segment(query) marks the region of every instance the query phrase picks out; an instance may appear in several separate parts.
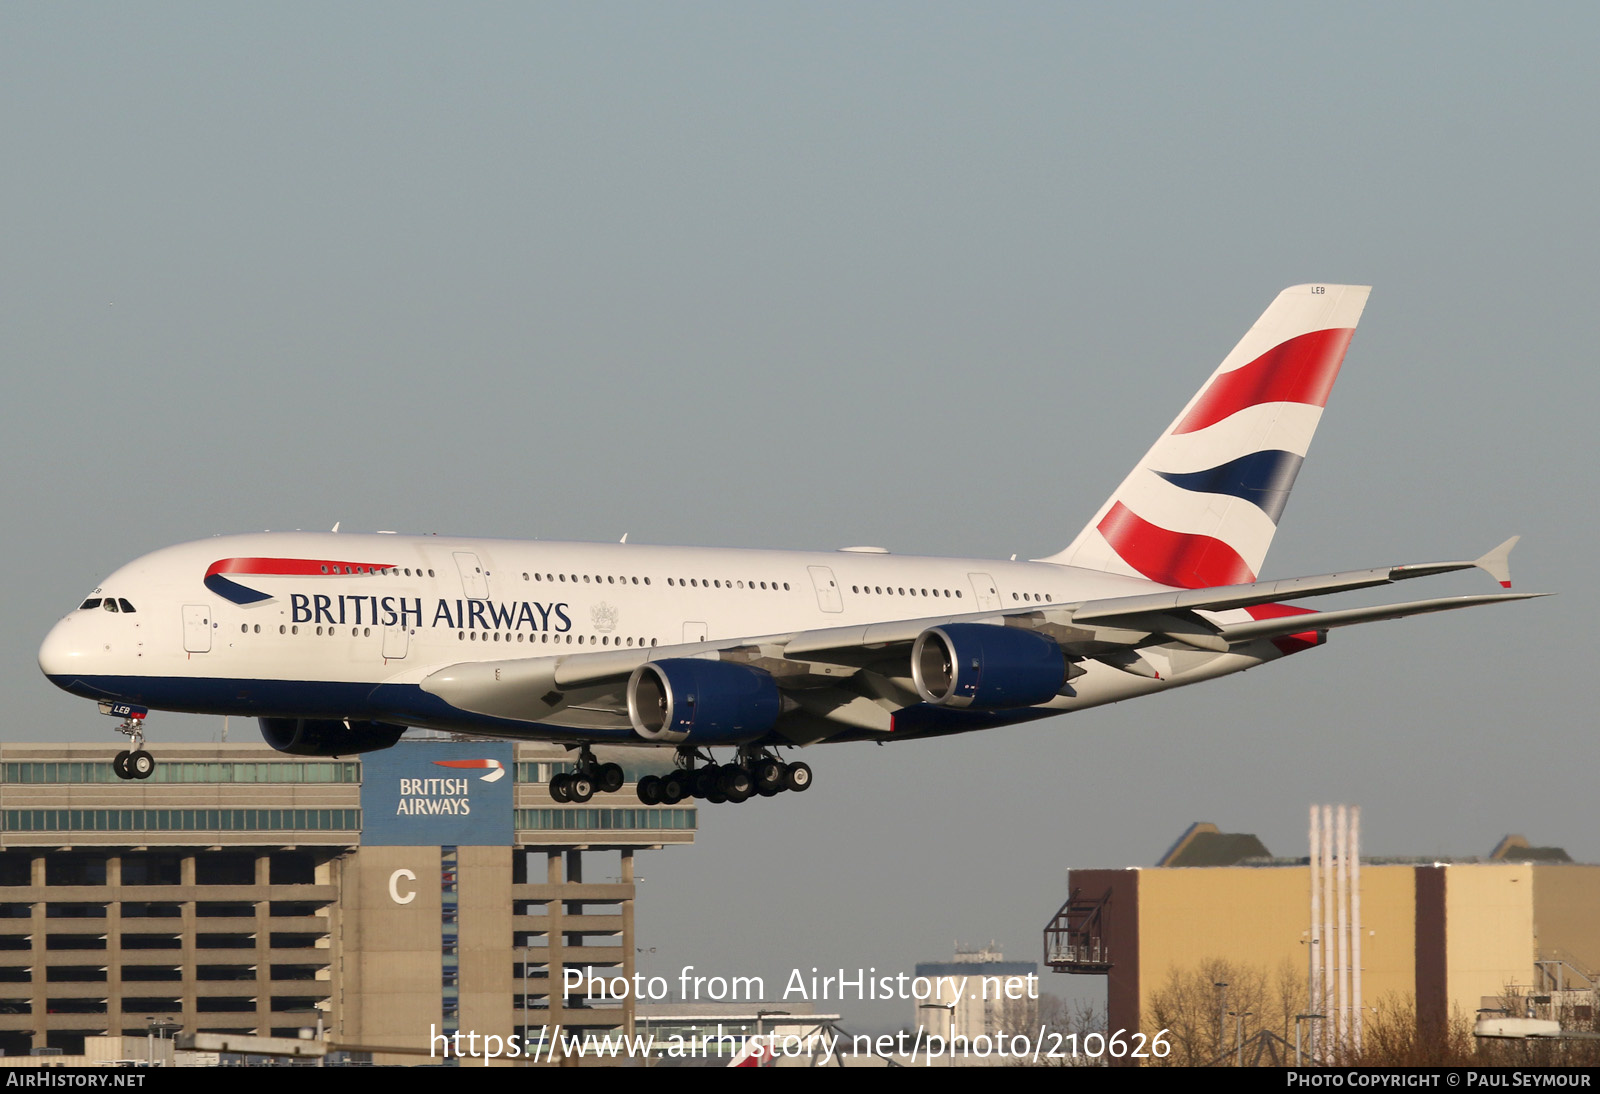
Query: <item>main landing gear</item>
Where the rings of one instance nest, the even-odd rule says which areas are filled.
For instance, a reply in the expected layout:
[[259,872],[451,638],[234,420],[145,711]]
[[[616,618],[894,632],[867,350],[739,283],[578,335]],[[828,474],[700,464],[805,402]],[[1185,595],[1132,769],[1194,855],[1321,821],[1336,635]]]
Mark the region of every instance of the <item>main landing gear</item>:
[[[802,792],[812,784],[812,771],[804,762],[784,763],[762,747],[741,746],[735,762],[720,765],[708,754],[686,746],[677,749],[676,770],[664,776],[646,775],[637,784],[638,799],[646,805],[675,804],[690,797],[712,802],[743,802],[755,796],[770,797],[786,791]],[[626,775],[618,763],[598,763],[588,745],[580,747],[575,771],[555,775],[549,782],[550,797],[559,803],[584,804],[597,793],[612,793],[622,788]]]
[[[754,796],[771,797],[786,791],[802,792],[811,786],[812,775],[810,767],[803,762],[785,763],[764,749],[741,745],[735,762],[718,766],[709,754],[701,758],[695,749],[679,748],[677,757],[678,769],[664,776],[646,775],[637,784],[638,799],[645,804],[675,804],[691,796],[714,803],[746,801]],[[696,767],[697,757],[706,762]]]
[[550,780],[549,789],[552,798],[558,802],[582,804],[590,800],[596,792],[612,793],[620,789],[624,782],[624,771],[620,765],[613,763],[598,763],[589,747],[585,744],[580,750],[577,770],[570,773],[557,774]]
[[123,721],[116,727],[116,731],[131,738],[132,749],[117,752],[112,762],[113,769],[118,778],[124,780],[147,780],[154,772],[156,765],[154,757],[144,749],[143,721],[147,713],[147,708],[121,703],[102,702],[100,710],[104,714],[123,717]]

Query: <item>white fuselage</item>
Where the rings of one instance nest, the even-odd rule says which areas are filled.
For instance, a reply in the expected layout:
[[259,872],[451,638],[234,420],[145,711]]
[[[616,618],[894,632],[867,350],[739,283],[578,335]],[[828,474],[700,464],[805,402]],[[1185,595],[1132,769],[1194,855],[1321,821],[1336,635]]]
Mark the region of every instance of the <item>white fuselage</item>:
[[[857,549],[825,553],[421,537],[384,534],[266,533],[212,538],[155,551],[115,571],[90,596],[102,604],[73,611],[52,630],[40,652],[41,667],[57,684],[76,694],[169,709],[239,715],[376,718],[411,725],[496,731],[516,736],[624,741],[633,738],[625,716],[581,705],[524,725],[455,715],[419,690],[424,679],[446,667],[471,662],[568,657],[605,651],[668,647],[877,623],[1003,611],[1144,593],[1163,588],[1140,578],[1044,563],[910,557]],[[1071,694],[1001,721],[1015,721],[1117,700],[1250,667],[1275,655],[1266,645],[1223,654],[1151,681],[1090,661]],[[829,714],[856,731],[886,730],[898,697],[888,696]],[[106,599],[135,609],[107,611]]]

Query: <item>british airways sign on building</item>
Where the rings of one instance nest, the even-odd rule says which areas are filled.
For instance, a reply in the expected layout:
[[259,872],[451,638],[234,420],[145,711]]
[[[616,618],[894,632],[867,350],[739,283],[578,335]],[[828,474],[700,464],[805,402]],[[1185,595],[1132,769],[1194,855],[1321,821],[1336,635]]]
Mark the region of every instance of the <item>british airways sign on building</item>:
[[513,780],[504,777],[513,764],[512,744],[437,742],[402,742],[391,749],[364,755],[362,772],[363,844],[381,846],[510,846],[513,833]]

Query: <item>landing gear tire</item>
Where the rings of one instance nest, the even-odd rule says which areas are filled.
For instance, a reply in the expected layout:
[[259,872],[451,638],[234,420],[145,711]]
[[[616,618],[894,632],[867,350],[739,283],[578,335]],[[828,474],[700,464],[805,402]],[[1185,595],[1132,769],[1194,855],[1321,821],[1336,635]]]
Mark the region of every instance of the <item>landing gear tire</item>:
[[553,800],[562,803],[571,802],[570,776],[566,774],[558,774],[551,779],[549,785],[549,793]]
[[148,779],[153,773],[157,763],[150,754],[142,750],[131,752],[124,766],[129,778],[139,780]]
[[595,782],[599,791],[606,793],[618,792],[624,784],[625,776],[622,766],[614,763],[607,763],[598,766],[595,773]]
[[754,784],[749,773],[736,764],[728,764],[720,768],[717,781],[717,787],[732,800],[745,800],[754,792]]
[[592,797],[595,791],[595,782],[587,773],[579,772],[568,776],[568,787],[571,801],[580,804],[588,802]]
[[812,783],[812,772],[808,765],[802,762],[797,762],[788,766],[785,780],[787,789],[796,792],[802,792],[809,788]]
[[128,750],[117,752],[112,761],[113,771],[120,780],[128,780],[132,778],[127,769],[127,762],[131,754]]
[[762,759],[753,766],[753,777],[757,791],[765,796],[770,796],[769,790],[775,793],[782,790],[785,784],[785,765],[775,759]]
[[680,802],[689,795],[690,787],[683,773],[675,772],[661,777],[661,800],[663,804],[674,805]]
[[694,797],[709,800],[716,787],[719,769],[715,767],[703,767],[693,770],[691,777],[692,792]]
[[646,775],[637,782],[637,796],[641,803],[648,805],[653,805],[661,803],[663,799],[662,790],[663,781],[659,776],[651,775]]

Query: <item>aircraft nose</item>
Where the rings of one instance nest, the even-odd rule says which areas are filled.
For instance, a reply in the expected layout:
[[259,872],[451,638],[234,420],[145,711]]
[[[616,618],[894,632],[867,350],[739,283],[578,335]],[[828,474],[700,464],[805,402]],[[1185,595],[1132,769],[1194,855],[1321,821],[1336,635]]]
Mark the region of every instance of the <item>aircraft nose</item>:
[[38,658],[40,668],[46,676],[59,686],[70,690],[70,681],[87,669],[85,641],[90,637],[82,625],[75,626],[76,621],[69,616],[57,623],[48,634],[40,648]]

